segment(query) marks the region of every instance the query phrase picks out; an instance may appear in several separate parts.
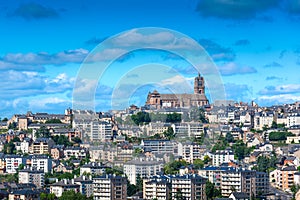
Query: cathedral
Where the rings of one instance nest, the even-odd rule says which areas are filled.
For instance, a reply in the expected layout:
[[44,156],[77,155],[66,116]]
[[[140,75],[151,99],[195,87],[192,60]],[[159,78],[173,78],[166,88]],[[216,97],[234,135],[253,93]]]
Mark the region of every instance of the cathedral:
[[152,108],[160,109],[161,108],[179,108],[177,107],[183,108],[198,107],[206,105],[209,103],[207,98],[205,94],[205,87],[204,78],[200,76],[200,74],[198,74],[198,75],[194,80],[194,94],[163,94],[157,93],[159,92],[155,90],[151,93],[150,91],[148,94],[146,104]]

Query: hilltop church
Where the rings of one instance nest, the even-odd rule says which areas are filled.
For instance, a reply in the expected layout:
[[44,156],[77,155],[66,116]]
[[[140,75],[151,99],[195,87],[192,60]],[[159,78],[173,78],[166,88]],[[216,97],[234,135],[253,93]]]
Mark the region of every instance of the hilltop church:
[[155,90],[151,93],[150,91],[148,94],[146,104],[152,108],[160,109],[161,108],[176,108],[180,107],[181,108],[185,107],[187,108],[194,107],[198,107],[206,105],[209,103],[207,98],[205,94],[205,84],[204,79],[199,73],[198,75],[194,80],[194,94],[163,94],[157,93],[159,92]]

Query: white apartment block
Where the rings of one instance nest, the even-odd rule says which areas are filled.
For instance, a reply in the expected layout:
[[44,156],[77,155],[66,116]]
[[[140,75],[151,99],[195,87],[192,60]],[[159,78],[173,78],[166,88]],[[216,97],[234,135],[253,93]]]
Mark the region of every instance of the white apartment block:
[[274,120],[276,123],[277,119],[276,115],[272,112],[262,112],[260,113],[256,113],[255,117],[254,118],[254,128],[257,129],[262,130],[264,126],[271,127]]
[[267,173],[253,171],[245,169],[240,168],[228,167],[222,167],[210,166],[202,169],[197,173],[202,176],[207,177],[210,182],[214,183],[217,188],[221,189],[222,196],[227,197],[231,194],[233,189],[238,192],[244,192],[249,195],[256,194],[254,195],[269,193],[269,178]]
[[28,158],[31,160],[31,166],[32,168],[37,170],[41,170],[45,173],[53,172],[52,171],[52,159],[47,156],[40,156],[36,155],[35,157],[35,155]]
[[300,125],[300,114],[298,113],[292,113],[288,115],[287,118],[287,127],[295,126],[296,125]]
[[68,159],[72,157],[76,157],[74,158],[78,159],[86,158],[86,150],[84,148],[78,147],[74,147],[74,146],[72,147],[66,147],[64,150],[64,155],[66,159]]
[[181,158],[189,163],[193,163],[195,159],[200,159],[202,158],[204,153],[206,149],[206,147],[202,145],[200,145],[196,143],[188,142],[190,143],[178,143],[178,156],[182,157]]
[[127,199],[127,181],[126,177],[121,176],[109,175],[103,175],[105,176],[101,176],[93,178],[93,196],[94,200],[120,200]]
[[204,131],[203,126],[203,124],[199,123],[180,123],[178,124],[172,124],[171,126],[173,129],[176,136],[183,137],[193,137],[200,138]]
[[174,152],[174,148],[175,146],[172,141],[168,140],[142,140],[141,143],[141,147],[145,148],[143,149],[145,150],[149,150],[153,153],[158,153],[162,154],[167,153],[172,153]]
[[214,153],[212,154],[212,158],[213,166],[219,166],[223,163],[227,163],[233,161],[234,161],[234,154],[232,150],[231,150],[225,149],[227,150],[218,150]]
[[73,120],[73,128],[76,128],[82,131],[83,133],[83,138],[90,141],[102,141],[100,142],[110,141],[112,136],[112,124],[109,122],[105,121],[101,121],[98,119],[92,119],[94,120],[88,119],[83,119],[79,120]]
[[205,187],[207,179],[196,174],[188,174],[183,176],[175,175],[157,176],[149,177],[148,179],[144,179],[143,184],[143,198],[146,200],[151,200],[155,198],[159,200],[167,200],[171,199],[174,200],[178,199],[178,194],[181,194],[182,199],[186,199],[195,200],[193,199],[205,200],[206,198]]
[[63,180],[50,185],[50,193],[56,194],[54,195],[57,197],[61,197],[63,192],[67,191],[74,190],[76,194],[77,193],[80,192],[80,185],[74,183],[74,179],[70,181],[65,179]]
[[136,179],[138,176],[139,175],[143,179],[151,176],[156,175],[161,172],[162,172],[163,166],[163,162],[159,161],[157,161],[153,158],[149,158],[141,157],[139,158],[135,158],[135,159],[128,162],[123,165],[124,172],[127,176],[131,184],[136,184]]
[[23,164],[24,166],[26,163],[26,158],[22,156],[16,155],[5,155],[4,157],[6,165],[5,164],[5,169],[6,173],[16,173],[19,166],[19,165]]
[[31,183],[36,185],[38,189],[39,188],[43,188],[45,184],[45,175],[44,171],[40,170],[36,170],[31,168],[27,168],[19,171],[18,176],[19,183]]

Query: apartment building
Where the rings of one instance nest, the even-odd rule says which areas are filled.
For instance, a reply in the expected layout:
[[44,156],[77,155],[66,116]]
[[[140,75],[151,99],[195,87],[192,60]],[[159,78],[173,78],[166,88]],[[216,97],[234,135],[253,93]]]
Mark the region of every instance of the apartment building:
[[198,175],[194,174],[189,174],[191,175],[176,176],[172,177],[171,182],[171,187],[172,199],[174,200],[178,199],[178,195],[180,198],[180,195],[183,199],[200,200],[206,200],[205,185],[206,187],[206,179]]
[[196,143],[192,142],[186,142],[184,143],[178,143],[178,156],[179,156],[184,160],[190,163],[193,163],[195,159],[200,159],[202,158],[204,153],[206,150],[207,149],[205,145],[200,145]]
[[218,150],[214,153],[212,154],[212,158],[213,166],[219,166],[223,163],[227,163],[233,161],[234,161],[234,154],[232,150],[228,149],[224,150]]
[[51,149],[55,144],[55,143],[52,139],[48,138],[37,138],[32,144],[32,153],[37,155],[40,154],[49,154],[51,153]]
[[101,176],[93,178],[93,192],[94,200],[123,200],[127,198],[127,181],[126,177],[121,176],[109,175],[103,175],[105,176]]
[[181,137],[193,137],[200,138],[204,131],[203,124],[199,123],[190,122],[188,123],[184,123],[172,124],[171,126],[173,129],[176,136]]
[[294,166],[284,166],[271,172],[270,173],[270,180],[271,182],[275,182],[276,187],[286,191],[290,191],[291,187],[295,184],[296,180],[295,175],[298,171],[296,167]]
[[38,170],[30,168],[25,168],[27,169],[20,170],[18,174],[18,177],[19,183],[24,183],[24,184],[28,183],[32,183],[32,184],[36,185],[37,188],[43,188],[45,184],[45,174],[43,170]]
[[150,199],[156,198],[159,200],[166,200],[170,199],[174,200],[179,199],[184,199],[197,200],[195,199],[205,200],[206,198],[205,188],[207,179],[203,177],[196,174],[189,174],[181,176],[177,175],[163,176],[153,176],[148,178],[144,180],[143,185],[143,198],[147,200],[152,200]]
[[71,157],[76,157],[74,158],[79,159],[86,158],[87,154],[86,153],[86,149],[79,147],[71,146],[73,147],[66,147],[64,150],[64,156],[67,160],[68,159]]
[[52,159],[50,157],[43,155],[32,155],[34,156],[29,156],[27,159],[29,163],[29,164],[32,168],[37,170],[41,170],[45,173],[53,172],[52,171]]
[[80,186],[79,188],[79,192],[84,195],[88,197],[89,197],[93,195],[93,179],[92,181],[91,177],[83,176],[76,177],[75,175],[74,179],[74,183]]
[[6,173],[16,173],[18,168],[20,164],[26,165],[26,158],[22,156],[18,155],[6,155],[4,156],[5,164],[5,169]]
[[92,162],[87,164],[86,164],[80,167],[80,175],[86,174],[97,175],[101,175],[106,171],[104,170],[108,167],[102,165],[101,163]]
[[74,179],[72,180],[68,180],[64,179],[64,180],[56,182],[56,183],[50,185],[50,193],[56,194],[54,195],[57,197],[61,197],[63,192],[73,190],[77,193],[80,192],[80,185],[74,183]]
[[221,189],[222,196],[228,197],[233,191],[246,193],[249,195],[253,195],[264,194],[269,192],[269,179],[267,174],[262,172],[258,172],[241,168],[229,167],[224,167],[210,166],[202,169],[197,172],[202,176],[207,177],[209,181],[215,184],[217,188]]
[[145,150],[151,151],[153,153],[158,153],[162,154],[169,153],[173,153],[174,151],[174,146],[172,141],[168,140],[142,140],[141,143],[141,147]]
[[124,172],[127,176],[131,184],[136,184],[136,179],[139,175],[142,178],[146,178],[151,176],[156,175],[161,172],[162,172],[163,167],[163,163],[162,161],[158,161],[154,158],[144,157],[138,157],[140,158],[135,158],[135,159],[128,162],[123,165]]

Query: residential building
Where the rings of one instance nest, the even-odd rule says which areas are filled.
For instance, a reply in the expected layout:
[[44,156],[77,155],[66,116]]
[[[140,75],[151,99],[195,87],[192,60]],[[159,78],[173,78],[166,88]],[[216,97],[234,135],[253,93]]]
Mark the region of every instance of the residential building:
[[200,159],[202,158],[204,153],[206,150],[207,149],[205,145],[199,145],[198,143],[190,142],[186,142],[184,143],[178,143],[178,156],[182,158],[184,160],[190,163],[193,163],[195,159]]
[[20,170],[18,174],[18,177],[19,183],[31,183],[35,185],[36,185],[37,188],[43,188],[45,184],[45,174],[43,170],[38,170],[30,168],[25,168],[27,169]]
[[52,139],[48,138],[38,138],[33,142],[32,147],[32,153],[35,154],[49,154],[51,153],[51,149],[55,144],[55,143]]
[[28,158],[31,167],[37,170],[41,170],[45,173],[53,172],[52,171],[52,159],[49,157],[45,155],[32,155],[34,156],[29,156]]
[[213,166],[219,166],[223,163],[227,163],[233,161],[234,161],[234,154],[232,150],[228,149],[224,150],[218,150],[214,153],[212,155],[212,160]]
[[284,166],[271,172],[270,173],[270,180],[271,182],[275,182],[276,187],[285,191],[290,191],[291,187],[293,186],[295,182],[295,178],[294,176],[298,171],[295,166]]
[[183,199],[193,199],[206,200],[206,195],[205,188],[207,179],[195,174],[189,174],[191,175],[176,176],[172,177],[171,182],[171,187],[172,199],[174,200],[178,199],[178,195],[182,196]]
[[67,160],[68,159],[72,157],[75,157],[77,159],[81,159],[86,158],[87,154],[86,153],[86,149],[80,147],[76,147],[72,146],[73,147],[66,147],[64,150],[64,156]]
[[54,195],[57,197],[61,197],[63,192],[73,190],[77,193],[80,192],[80,185],[74,183],[74,180],[67,180],[65,179],[63,180],[50,185],[50,193],[56,194]]
[[100,163],[92,162],[87,164],[86,164],[80,167],[80,175],[86,174],[95,175],[101,175],[105,173],[105,169],[108,168]]
[[75,175],[74,182],[74,183],[80,186],[80,188],[79,192],[84,195],[88,197],[92,196],[93,194],[93,179],[92,181],[91,177],[84,176],[76,177]]
[[207,177],[210,182],[214,183],[217,188],[221,189],[222,196],[227,197],[234,191],[247,193],[249,195],[253,195],[264,194],[269,193],[269,179],[267,174],[262,172],[258,172],[241,168],[231,167],[219,166],[221,167],[214,166],[210,166],[202,169],[198,171],[199,175]]
[[51,150],[51,156],[52,158],[57,160],[63,158],[64,154],[64,147],[65,149],[64,145],[56,145],[52,147]]
[[142,178],[146,178],[151,176],[156,175],[161,172],[162,172],[163,167],[163,163],[162,161],[158,161],[153,158],[145,157],[138,157],[140,158],[135,158],[135,159],[128,162],[123,165],[124,172],[127,176],[131,184],[136,184],[136,180],[139,175]]
[[143,181],[143,198],[147,200],[151,200],[154,198],[161,200],[168,200],[170,199],[175,200],[179,198],[193,200],[197,199],[202,200],[206,200],[206,195],[205,191],[207,179],[203,177],[196,174],[185,174],[187,175],[179,176],[180,175],[153,176],[148,178]]
[[126,177],[121,176],[109,175],[103,175],[105,176],[100,176],[93,178],[93,192],[94,200],[125,200],[127,197],[127,181]]
[[18,155],[5,155],[4,158],[6,165],[5,164],[6,168],[6,173],[16,173],[18,168],[20,164],[26,165],[26,158],[22,156]]
[[167,140],[142,140],[141,143],[141,147],[145,149],[143,150],[151,151],[153,153],[158,153],[162,154],[169,153],[173,153],[174,151],[174,146],[172,142],[173,141]]

